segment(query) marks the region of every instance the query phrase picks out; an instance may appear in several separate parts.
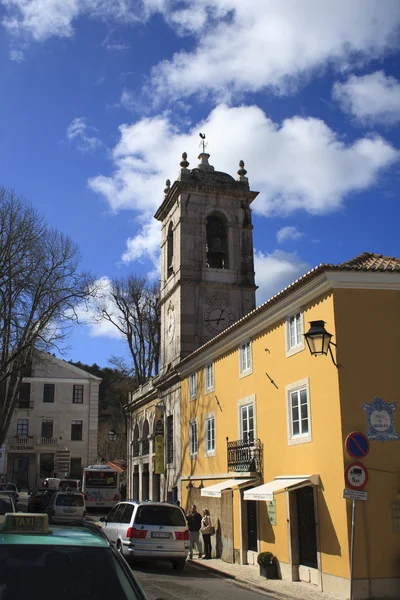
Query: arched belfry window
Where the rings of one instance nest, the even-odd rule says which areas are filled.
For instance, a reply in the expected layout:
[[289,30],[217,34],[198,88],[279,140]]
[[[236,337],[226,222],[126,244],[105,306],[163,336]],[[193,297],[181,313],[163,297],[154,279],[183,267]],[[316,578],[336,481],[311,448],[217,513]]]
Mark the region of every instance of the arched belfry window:
[[228,237],[227,224],[225,218],[219,215],[212,215],[207,217],[206,224],[206,258],[207,266],[211,268],[228,269],[229,267],[228,242]]
[[172,223],[170,223],[168,231],[167,240],[167,274],[168,276],[172,274],[173,272],[173,228]]

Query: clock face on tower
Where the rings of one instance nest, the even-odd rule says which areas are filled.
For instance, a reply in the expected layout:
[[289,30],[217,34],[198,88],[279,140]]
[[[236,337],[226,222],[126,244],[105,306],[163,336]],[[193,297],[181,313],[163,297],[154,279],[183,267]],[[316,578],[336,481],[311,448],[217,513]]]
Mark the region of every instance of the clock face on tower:
[[175,332],[175,317],[173,308],[169,307],[167,314],[166,325],[166,333],[167,343],[171,343],[174,338]]
[[234,315],[230,305],[217,303],[215,304],[209,304],[206,309],[204,313],[204,322],[205,326],[209,332],[213,334],[217,334],[225,329],[229,326],[234,322]]

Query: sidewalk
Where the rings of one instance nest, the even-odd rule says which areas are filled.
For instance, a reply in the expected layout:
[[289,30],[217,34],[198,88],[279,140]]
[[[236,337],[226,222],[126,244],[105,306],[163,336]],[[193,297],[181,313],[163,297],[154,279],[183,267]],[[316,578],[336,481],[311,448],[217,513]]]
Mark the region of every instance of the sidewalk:
[[259,575],[259,567],[251,565],[243,565],[226,563],[220,559],[199,560],[195,554],[194,560],[190,560],[191,565],[204,569],[208,569],[221,575],[235,580],[260,590],[279,600],[332,600],[333,596],[325,594],[319,591],[314,585],[301,582],[294,582],[279,580],[269,580],[264,578]]

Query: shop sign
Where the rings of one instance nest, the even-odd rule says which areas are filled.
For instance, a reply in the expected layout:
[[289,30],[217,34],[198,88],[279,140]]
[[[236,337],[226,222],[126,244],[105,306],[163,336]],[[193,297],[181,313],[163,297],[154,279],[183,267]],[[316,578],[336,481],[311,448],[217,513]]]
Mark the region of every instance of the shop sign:
[[155,474],[163,474],[165,469],[164,464],[164,407],[157,405],[155,413],[155,451],[154,470]]
[[9,447],[9,451],[12,452],[35,452],[37,448],[33,445],[26,445],[18,444],[14,445],[12,443]]
[[273,501],[267,501],[267,507],[269,522],[272,525],[277,525],[276,510],[276,500],[271,500]]
[[366,434],[369,440],[374,440],[380,442],[384,442],[394,440],[398,440],[400,436],[395,430],[394,415],[396,408],[396,403],[394,402],[388,404],[381,397],[375,397],[371,404],[363,403],[362,406],[366,413],[368,430]]

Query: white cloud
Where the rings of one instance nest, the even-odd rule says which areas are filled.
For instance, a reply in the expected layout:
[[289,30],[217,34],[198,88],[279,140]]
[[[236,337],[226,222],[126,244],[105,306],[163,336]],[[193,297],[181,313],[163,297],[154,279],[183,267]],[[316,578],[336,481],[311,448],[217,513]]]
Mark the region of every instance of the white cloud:
[[277,233],[277,240],[279,244],[281,244],[288,240],[295,240],[299,239],[304,236],[304,233],[299,232],[296,227],[292,226],[287,226],[280,229]]
[[363,76],[351,76],[346,82],[342,83],[337,82],[334,86],[333,91],[333,97],[340,105],[343,110],[362,122],[373,123],[393,124],[400,121],[400,81],[390,76],[386,76],[383,71],[379,71]]
[[[400,19],[400,3],[396,0],[386,0],[383,4],[373,0],[310,0],[303,2],[292,0],[281,2],[266,0],[188,0],[180,3],[181,10],[164,11],[164,18],[173,26],[177,23],[189,33],[195,36],[197,43],[192,51],[179,51],[172,58],[162,62],[153,69],[150,90],[152,97],[174,99],[193,94],[214,95],[221,101],[226,101],[233,95],[268,88],[272,92],[285,93],[294,89],[317,69],[331,64],[341,69],[346,68],[355,60],[357,64],[383,55],[390,49],[397,48],[395,38]],[[188,7],[193,16],[192,20],[187,19]]]
[[83,152],[90,152],[96,149],[101,146],[101,142],[98,138],[94,136],[88,135],[89,128],[86,124],[86,117],[79,117],[74,119],[67,127],[67,137],[69,141],[75,141],[79,150]]
[[234,174],[240,159],[245,159],[251,188],[259,191],[260,195],[252,205],[255,212],[264,216],[289,215],[299,209],[315,215],[327,214],[341,208],[349,194],[367,189],[378,182],[380,173],[399,158],[399,152],[381,137],[365,137],[346,145],[324,122],[317,119],[294,117],[278,124],[270,120],[260,108],[253,106],[233,108],[221,104],[211,112],[206,120],[199,123],[187,133],[178,132],[165,115],[152,118],[144,118],[130,125],[125,124],[120,127],[120,138],[112,153],[114,171],[110,176],[100,175],[89,180],[90,188],[103,195],[114,212],[123,209],[133,210],[142,220],[138,222],[145,227],[132,237],[123,256],[124,263],[143,258],[146,253],[153,262],[156,243],[156,227],[149,224],[162,199],[166,179],[175,180],[182,151],[187,151],[191,169],[197,166],[196,156],[199,152],[199,132],[205,130],[209,139],[210,162],[219,170]]
[[9,56],[12,61],[19,63],[23,62],[25,57],[23,51],[19,49],[13,49],[9,51]]
[[92,17],[112,22],[133,23],[143,19],[145,13],[149,16],[157,9],[156,5],[152,11],[144,10],[142,4],[128,0],[1,0],[7,12],[2,24],[14,35],[25,35],[37,41],[42,41],[52,37],[68,38],[74,35],[74,22],[81,16],[86,14]]
[[276,250],[269,254],[264,254],[258,251],[255,252],[255,263],[256,283],[259,287],[257,291],[257,305],[259,305],[267,300],[293,282],[309,270],[310,266],[295,253],[288,253],[280,250]]
[[153,272],[147,275],[150,279],[159,276],[160,262],[160,234],[161,228],[160,223],[153,218],[152,218],[143,225],[141,231],[135,236],[126,240],[126,249],[122,256],[122,262],[128,264],[137,260],[150,259],[154,266]]

